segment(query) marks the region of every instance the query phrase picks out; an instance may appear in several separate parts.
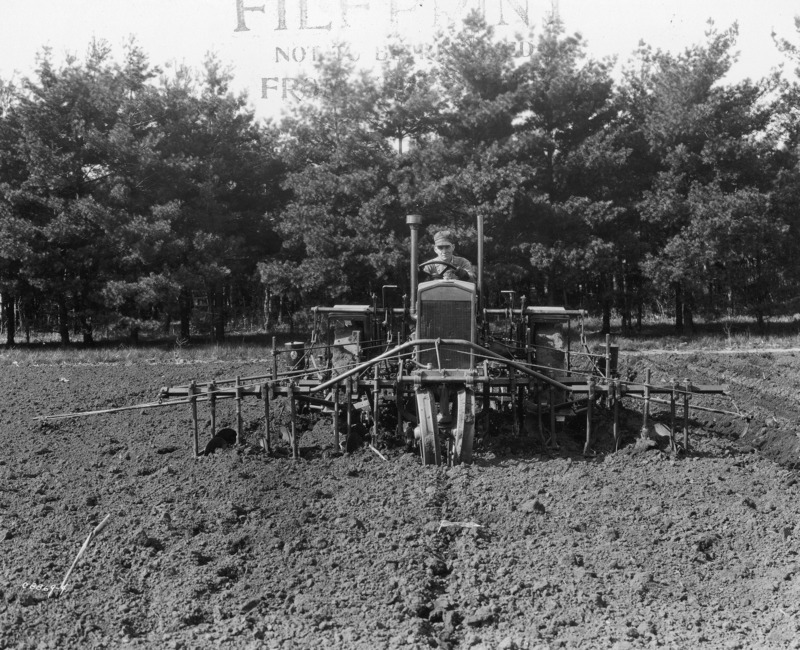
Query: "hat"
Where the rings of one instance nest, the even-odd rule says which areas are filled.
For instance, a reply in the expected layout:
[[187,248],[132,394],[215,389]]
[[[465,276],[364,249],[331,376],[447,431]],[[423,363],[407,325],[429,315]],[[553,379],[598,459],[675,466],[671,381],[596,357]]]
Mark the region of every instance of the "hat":
[[447,230],[437,232],[434,236],[434,245],[439,246],[448,244],[453,246],[453,240],[451,232]]

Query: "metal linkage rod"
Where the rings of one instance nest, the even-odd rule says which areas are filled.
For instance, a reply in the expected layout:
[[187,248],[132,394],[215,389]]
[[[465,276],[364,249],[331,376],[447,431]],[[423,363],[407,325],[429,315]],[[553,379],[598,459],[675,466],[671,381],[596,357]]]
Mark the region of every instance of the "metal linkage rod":
[[[725,415],[729,415],[744,419],[751,419],[751,415],[707,407],[692,404],[687,408],[702,411]],[[671,400],[666,400],[649,397],[649,403],[657,403],[665,405],[671,405]],[[624,392],[621,397],[630,397],[635,399],[644,400],[644,396],[633,393]],[[675,390],[676,395],[682,394],[686,397],[693,393],[685,391],[679,391]]]
[[466,347],[488,359],[495,360],[515,369],[524,374],[538,379],[554,387],[567,391],[571,390],[568,386],[548,376],[530,369],[523,364],[510,360],[479,345],[463,339],[419,339],[401,344],[374,358],[364,362],[325,382],[314,388],[310,392],[324,391],[346,378],[364,371],[372,365],[398,354],[403,351],[411,349],[416,346],[427,345],[457,346]]
[[643,439],[647,437],[647,429],[650,410],[650,403],[651,399],[650,394],[650,390],[651,370],[648,368],[646,372],[646,380],[644,386],[642,422],[641,436]]
[[[643,395],[645,391],[651,395],[656,394],[671,394],[673,390],[671,384],[637,384],[622,382],[625,395]],[[682,389],[677,389],[677,394],[727,394],[728,390],[728,385],[697,385],[691,384]]]
[[[217,379],[206,382],[202,382],[196,383],[196,388],[205,390],[211,385],[223,386],[230,385],[255,383],[259,383],[263,381],[272,381],[283,378],[291,378],[321,372],[318,368],[310,371],[303,370],[299,371],[286,371],[278,372],[276,363],[271,373],[242,377],[238,377],[223,379]],[[273,337],[273,355],[276,361],[278,356],[286,353],[286,351],[277,349],[276,345],[275,337]],[[170,387],[170,390],[177,392],[181,390],[188,391],[189,384],[181,384]],[[324,346],[311,346],[301,350],[304,352],[319,350],[325,350]]]
[[583,455],[586,455],[590,453],[592,440],[592,424],[593,410],[595,386],[593,379],[590,378],[589,385],[586,416],[586,435]]
[[262,386],[262,397],[264,404],[264,431],[262,440],[264,449],[267,453],[271,453],[271,442],[270,419],[270,392],[268,383],[264,383]]
[[[190,397],[191,408],[192,412],[193,435],[194,449],[194,454],[196,458],[199,454],[199,430],[198,413],[196,399],[195,397]],[[196,394],[196,387],[194,381],[190,385],[190,395]]]
[[37,416],[32,419],[35,421],[40,421],[66,419],[120,412],[167,406],[190,404],[193,399],[199,402],[204,401],[208,401],[207,398],[198,397],[196,398],[154,402],[103,409],[88,411],[66,413],[49,415]]
[[236,421],[237,425],[236,430],[236,444],[239,445],[243,443],[243,414],[242,410],[243,388],[240,383],[240,379],[237,375],[235,386],[236,412]]
[[[647,380],[642,384],[633,383],[619,380],[619,385],[622,395],[633,394],[671,394],[673,389],[671,384],[653,384]],[[572,370],[570,377],[562,377],[558,379],[551,379],[567,386],[567,390],[571,392],[587,392],[590,379],[597,380],[598,375],[590,372],[580,372]],[[682,395],[686,390],[691,394],[728,394],[728,385],[698,385],[686,383],[684,388],[678,390],[678,395]],[[595,392],[607,392],[611,391],[609,382],[596,385]],[[537,364],[530,364],[518,363],[528,368],[540,368],[548,370],[561,370]],[[461,350],[456,350],[461,354],[469,354]],[[479,354],[475,357],[482,358]],[[503,384],[500,380],[497,384]],[[603,358],[602,354],[597,357]],[[509,362],[506,358],[502,360]]]
[[[192,396],[187,392],[186,397],[124,406],[104,409],[37,416],[33,417],[33,421],[40,421],[66,419],[145,409],[206,402],[210,402],[212,398],[219,399],[235,399],[235,392],[229,391],[218,391],[214,392],[196,393]],[[243,395],[260,395],[260,387],[254,392],[251,386],[242,386]]]
[[213,381],[208,386],[206,391],[210,404],[211,430],[212,436],[216,434],[217,428],[216,405],[216,401],[217,397],[215,393],[217,388]]
[[[230,379],[216,379],[206,382],[199,382],[195,384],[196,388],[206,391],[209,387],[209,386],[216,385],[217,387],[230,385],[234,385],[237,381],[235,377]],[[239,381],[246,383],[259,382],[272,379],[272,373],[267,374],[252,376],[251,377],[239,378]],[[185,391],[189,388],[189,384],[181,384],[169,387],[171,389],[177,390],[181,389]],[[278,373],[279,377],[284,373]]]
[[[212,384],[204,384],[205,390],[201,389],[199,384],[195,384],[193,389],[195,394],[201,394],[209,398],[213,397],[218,398],[229,398],[237,396],[237,390],[241,390],[243,395],[251,395],[258,396],[260,393],[260,384],[242,384],[228,388],[221,388]],[[160,390],[159,394],[162,399],[167,398],[182,398],[191,395],[192,386],[185,387],[164,387]]]

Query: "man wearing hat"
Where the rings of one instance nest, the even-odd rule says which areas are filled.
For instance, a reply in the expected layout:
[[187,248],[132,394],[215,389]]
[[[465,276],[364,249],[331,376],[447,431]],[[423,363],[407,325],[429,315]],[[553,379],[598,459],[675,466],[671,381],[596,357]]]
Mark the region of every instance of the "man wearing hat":
[[451,232],[447,230],[437,232],[434,236],[434,250],[437,256],[437,259],[452,266],[448,266],[444,264],[432,264],[428,267],[432,275],[438,275],[446,279],[457,279],[467,281],[475,282],[476,276],[472,265],[466,258],[455,256],[454,251],[455,249]]

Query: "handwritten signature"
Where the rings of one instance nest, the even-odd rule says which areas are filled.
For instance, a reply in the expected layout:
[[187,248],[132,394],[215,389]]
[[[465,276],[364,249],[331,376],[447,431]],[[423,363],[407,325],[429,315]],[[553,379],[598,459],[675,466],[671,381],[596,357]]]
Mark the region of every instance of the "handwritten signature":
[[47,591],[48,593],[47,597],[49,598],[61,595],[66,589],[66,586],[52,585],[48,585],[41,583],[32,583],[24,582],[21,587],[24,589],[39,591]]

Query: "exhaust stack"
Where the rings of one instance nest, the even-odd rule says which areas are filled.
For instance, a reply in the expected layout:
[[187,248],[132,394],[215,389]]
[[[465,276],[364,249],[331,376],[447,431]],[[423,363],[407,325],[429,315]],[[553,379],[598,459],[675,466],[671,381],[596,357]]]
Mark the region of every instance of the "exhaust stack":
[[411,261],[410,276],[411,287],[410,298],[410,312],[413,317],[416,313],[416,305],[418,278],[418,232],[422,219],[421,215],[415,214],[411,214],[406,216],[406,223],[410,228],[410,257]]
[[478,261],[477,276],[478,312],[481,313],[483,300],[482,296],[483,292],[484,251],[484,218],[482,213],[477,214],[477,229]]

